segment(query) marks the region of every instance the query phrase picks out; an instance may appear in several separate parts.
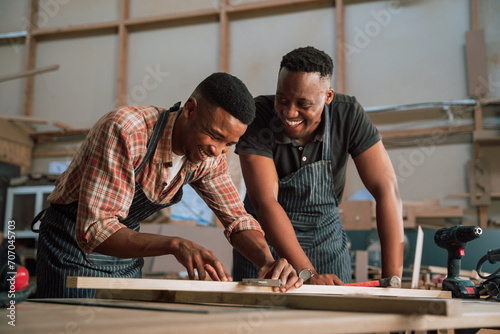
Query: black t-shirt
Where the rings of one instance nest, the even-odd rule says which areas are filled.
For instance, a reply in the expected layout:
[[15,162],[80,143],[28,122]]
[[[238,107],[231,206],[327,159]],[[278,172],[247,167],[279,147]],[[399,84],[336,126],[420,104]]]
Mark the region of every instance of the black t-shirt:
[[274,95],[260,96],[255,98],[256,110],[256,118],[249,127],[236,146],[236,153],[245,153],[254,154],[271,158],[274,162],[280,179],[292,174],[305,165],[322,160],[323,136],[325,129],[325,117],[329,117],[330,123],[331,143],[330,143],[332,167],[334,177],[335,191],[338,200],[341,200],[345,184],[345,172],[349,154],[355,158],[378,142],[381,138],[380,133],[366,114],[364,110],[354,97],[335,93],[334,98],[330,104],[325,107],[322,117],[322,122],[316,135],[309,143],[304,146],[286,136],[280,121],[274,108]]

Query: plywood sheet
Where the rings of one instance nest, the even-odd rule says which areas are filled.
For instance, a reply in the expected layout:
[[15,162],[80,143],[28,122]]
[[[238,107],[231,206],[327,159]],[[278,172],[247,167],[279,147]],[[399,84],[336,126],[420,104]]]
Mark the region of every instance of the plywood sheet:
[[68,299],[64,298],[56,299],[50,299],[45,298],[41,299],[30,299],[31,302],[74,305],[97,307],[109,307],[121,309],[149,310],[154,311],[163,311],[174,312],[193,313],[206,314],[221,313],[248,312],[265,310],[265,308],[259,307],[247,307],[227,305],[186,304],[153,303],[136,301],[131,301],[116,299],[106,300],[108,299],[97,299],[93,298],[85,299]]
[[198,303],[221,304],[252,306],[256,305],[270,307],[316,310],[363,312],[378,313],[389,313],[419,315],[427,314],[449,316],[456,316],[461,314],[461,301],[453,299],[437,299],[369,296],[355,295],[346,296],[336,295],[322,295],[279,293],[254,293],[232,292],[202,291],[177,291],[155,290],[126,290],[113,289],[109,290],[97,290],[95,296],[99,298],[127,300],[151,301],[175,303]]
[[[346,334],[351,333],[380,333],[433,330],[447,328],[500,328],[500,304],[495,302],[477,301],[462,301],[462,314],[458,316],[420,315],[404,315],[389,313],[375,313],[316,311],[278,308],[267,309],[245,307],[243,311],[236,313],[215,312],[203,313],[165,311],[155,310],[164,306],[181,309],[188,309],[187,304],[173,304],[150,302],[122,301],[124,303],[141,307],[137,309],[117,308],[99,304],[109,302],[101,299],[94,300],[87,306],[50,303],[35,302],[28,300],[16,306],[16,326],[14,330],[6,321],[0,322],[0,333],[32,334],[41,333],[58,333],[67,332],[119,334],[153,333],[194,334],[246,333],[273,334],[310,333]],[[6,320],[9,310],[4,309],[0,311],[0,317]]]

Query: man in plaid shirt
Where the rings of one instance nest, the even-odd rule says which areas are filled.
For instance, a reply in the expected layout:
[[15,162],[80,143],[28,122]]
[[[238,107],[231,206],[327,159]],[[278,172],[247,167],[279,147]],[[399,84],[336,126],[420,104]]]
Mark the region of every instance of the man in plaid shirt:
[[237,249],[260,268],[259,277],[280,278],[283,283],[281,292],[302,284],[294,270],[284,258],[275,261],[265,240],[263,231],[257,221],[245,211],[237,191],[230,177],[225,153],[235,144],[255,117],[254,101],[246,86],[237,78],[225,73],[214,73],[200,83],[182,107],[179,103],[168,110],[152,106],[125,107],[104,115],[93,127],[70,165],[57,181],[55,189],[49,198],[51,205],[41,218],[37,265],[38,298],[75,297],[83,298],[96,296],[94,290],[65,288],[66,276],[140,277],[144,257],[171,254],[186,268],[190,279],[195,279],[195,268],[201,281],[208,275],[214,280],[231,281],[232,277],[212,252],[185,238],[143,233],[139,232],[139,223],[154,212],[181,201],[183,185],[189,183],[213,211],[224,226],[227,239]]

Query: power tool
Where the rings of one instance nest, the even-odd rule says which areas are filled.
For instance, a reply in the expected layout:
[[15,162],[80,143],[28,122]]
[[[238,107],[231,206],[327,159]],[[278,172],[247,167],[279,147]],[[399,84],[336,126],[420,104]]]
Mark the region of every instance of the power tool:
[[477,265],[476,270],[479,276],[485,280],[480,283],[479,288],[479,295],[486,295],[487,299],[491,299],[500,302],[500,268],[491,274],[487,275],[484,275],[481,273],[483,264],[487,261],[492,264],[500,261],[500,249],[490,249],[479,261]]
[[447,275],[442,284],[442,290],[447,291],[451,291],[453,298],[475,299],[480,297],[478,290],[472,281],[460,278],[461,259],[465,254],[465,250],[467,243],[480,237],[482,233],[482,229],[478,226],[463,226],[459,225],[451,227],[447,227],[440,229],[435,233],[434,238],[435,243],[440,247],[448,250]]

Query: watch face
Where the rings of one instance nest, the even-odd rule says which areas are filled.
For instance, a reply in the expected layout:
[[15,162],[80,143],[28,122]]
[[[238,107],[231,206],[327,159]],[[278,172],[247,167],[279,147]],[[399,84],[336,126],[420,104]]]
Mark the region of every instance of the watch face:
[[299,277],[303,279],[304,282],[308,280],[312,277],[312,271],[309,269],[304,269],[299,273]]

